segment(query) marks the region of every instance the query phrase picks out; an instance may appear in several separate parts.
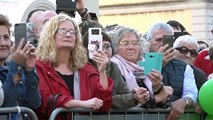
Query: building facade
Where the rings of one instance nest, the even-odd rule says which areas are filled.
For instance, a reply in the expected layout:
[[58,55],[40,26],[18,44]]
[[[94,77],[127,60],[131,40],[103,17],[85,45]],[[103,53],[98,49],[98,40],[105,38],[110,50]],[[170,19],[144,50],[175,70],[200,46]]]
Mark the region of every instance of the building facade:
[[[22,22],[26,22],[27,16],[29,13],[29,12],[34,10],[37,9],[51,10],[55,11],[56,9],[56,0],[0,0],[0,13],[8,16],[10,20],[13,25],[16,23]],[[98,0],[94,0],[90,1],[85,0],[85,5],[89,10],[89,12],[94,12],[98,14],[99,14],[99,5],[98,7],[99,2]],[[76,22],[80,22],[81,19],[79,15],[77,13],[75,18]]]
[[[169,20],[176,20],[183,24],[187,30],[189,32],[198,40],[202,40],[207,42],[209,44],[213,42],[213,37],[210,31],[213,27],[213,0],[121,0],[93,0],[91,1],[87,0],[83,0],[86,2],[85,6],[89,9],[90,12],[94,12],[98,14],[100,23],[104,26],[117,23],[117,24],[124,25],[135,28],[142,33],[146,33],[146,32],[150,26],[157,22],[166,22]],[[20,22],[25,22],[27,16],[29,12],[36,9],[55,10],[55,0],[0,0],[0,8],[1,14],[7,14],[13,24]],[[76,21],[80,23],[80,18],[77,13]]]
[[169,20],[176,20],[183,24],[188,32],[190,32],[197,40],[201,40],[205,41],[209,44],[213,42],[213,36],[210,31],[213,27],[213,0],[130,0],[124,0],[120,1],[112,0],[100,0],[99,3],[100,14],[99,19],[104,26],[117,23],[117,24],[124,25],[135,28],[142,33],[146,33],[146,32],[154,23],[159,22],[166,22]]

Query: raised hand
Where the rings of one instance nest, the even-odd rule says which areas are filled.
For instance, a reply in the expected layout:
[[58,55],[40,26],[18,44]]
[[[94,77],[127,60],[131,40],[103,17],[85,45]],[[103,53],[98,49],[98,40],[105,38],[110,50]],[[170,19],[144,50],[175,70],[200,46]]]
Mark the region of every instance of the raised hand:
[[107,66],[109,62],[109,59],[106,54],[102,51],[98,51],[93,53],[93,58],[92,58],[97,64],[97,65],[99,72],[105,72]]
[[165,66],[168,62],[174,58],[174,49],[172,47],[168,49],[167,50],[168,44],[167,44],[163,46],[158,49],[158,52],[164,53],[163,62],[163,66]]
[[158,71],[153,69],[148,75],[147,75],[150,80],[151,80],[153,88],[157,88],[161,83],[163,78],[163,75],[159,72]]
[[27,57],[27,56],[29,53],[30,48],[29,47],[29,42],[27,42],[24,46],[24,37],[20,42],[16,50],[15,45],[14,43],[13,46],[11,48],[11,60],[15,61],[16,63],[20,65],[24,65],[26,61]]
[[27,56],[27,59],[25,63],[25,70],[28,71],[32,70],[35,66],[36,59],[35,48],[31,43],[29,46],[30,50],[26,52],[29,52]]

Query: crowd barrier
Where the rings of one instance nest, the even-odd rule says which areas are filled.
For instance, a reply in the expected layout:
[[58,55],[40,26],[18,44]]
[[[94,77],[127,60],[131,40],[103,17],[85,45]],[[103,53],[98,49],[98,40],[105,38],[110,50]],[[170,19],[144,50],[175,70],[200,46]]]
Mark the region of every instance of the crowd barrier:
[[18,113],[16,112],[20,113],[23,112],[21,113],[25,113],[23,114],[29,116],[31,120],[38,120],[38,119],[35,113],[30,109],[26,107],[21,107],[17,106],[15,107],[0,107],[0,120],[11,120],[11,117],[12,113]]
[[[166,117],[170,110],[169,108],[167,109],[159,109],[161,108],[153,109],[146,109],[138,107],[133,107],[135,108],[120,110],[110,110],[109,112],[105,113],[101,113],[94,110],[89,109],[77,108],[72,108],[68,109],[64,108],[58,108],[54,110],[51,114],[49,118],[49,120],[55,120],[58,114],[66,112],[72,113],[70,114],[74,117],[72,117],[71,120],[166,120]],[[195,113],[194,110],[195,109],[186,109],[184,113],[179,119],[180,120],[203,120],[203,116]],[[90,113],[86,115],[78,114],[82,112],[87,112]]]

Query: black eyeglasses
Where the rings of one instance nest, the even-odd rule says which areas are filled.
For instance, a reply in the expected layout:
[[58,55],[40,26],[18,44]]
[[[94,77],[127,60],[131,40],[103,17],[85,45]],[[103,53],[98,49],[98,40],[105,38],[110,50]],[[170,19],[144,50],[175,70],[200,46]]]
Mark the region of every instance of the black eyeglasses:
[[76,35],[77,33],[78,32],[72,29],[68,30],[67,30],[63,28],[60,28],[56,30],[57,33],[62,36],[65,36],[68,32],[72,35]]
[[198,53],[196,50],[191,50],[186,47],[178,47],[174,49],[178,50],[181,54],[182,54],[186,55],[189,51],[191,56],[192,57],[196,57]]

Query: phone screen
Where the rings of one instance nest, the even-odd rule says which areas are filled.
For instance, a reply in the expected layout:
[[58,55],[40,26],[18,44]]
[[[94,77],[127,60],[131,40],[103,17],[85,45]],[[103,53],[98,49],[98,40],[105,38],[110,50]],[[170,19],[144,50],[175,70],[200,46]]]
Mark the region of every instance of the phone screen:
[[173,47],[173,44],[175,40],[174,37],[174,35],[164,35],[163,38],[163,45],[168,44],[169,46],[167,48]]
[[92,35],[99,35],[100,33],[99,29],[92,29]]
[[15,36],[15,44],[16,48],[17,48],[22,38],[25,38],[24,44],[28,43],[27,42],[27,27],[26,23],[19,23],[15,24],[14,30]]

